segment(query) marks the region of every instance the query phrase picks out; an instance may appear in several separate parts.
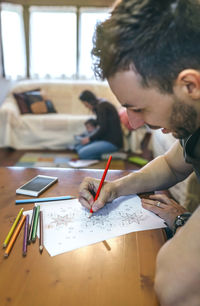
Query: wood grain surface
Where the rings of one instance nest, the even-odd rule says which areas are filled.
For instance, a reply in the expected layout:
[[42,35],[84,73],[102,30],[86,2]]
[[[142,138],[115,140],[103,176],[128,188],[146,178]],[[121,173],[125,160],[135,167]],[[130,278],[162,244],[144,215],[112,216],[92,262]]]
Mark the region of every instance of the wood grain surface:
[[[4,258],[4,249],[1,249],[0,262],[0,306],[66,306],[81,306],[155,306],[159,305],[153,289],[156,254],[165,241],[165,237],[161,229],[133,233],[107,240],[105,244],[101,242],[53,257],[49,256],[45,248],[40,255],[38,239],[28,247],[27,256],[22,256],[23,233],[22,229],[8,258]],[[1,167],[0,172],[0,221],[1,227],[0,236],[2,244],[11,227],[14,220],[21,207],[28,210],[33,208],[33,204],[15,205],[15,200],[29,197],[14,194],[17,188],[36,175],[41,174],[59,177],[57,182],[39,197],[71,195],[78,196],[78,187],[85,176],[101,178],[103,170],[82,170],[47,168],[27,169],[29,168]],[[109,170],[106,179],[113,180],[129,173],[131,171]]]

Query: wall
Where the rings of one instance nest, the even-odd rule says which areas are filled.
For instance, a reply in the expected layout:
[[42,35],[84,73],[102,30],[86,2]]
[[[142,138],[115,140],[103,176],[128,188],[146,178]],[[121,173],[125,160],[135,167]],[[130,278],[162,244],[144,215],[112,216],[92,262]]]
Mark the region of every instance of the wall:
[[16,82],[12,81],[6,80],[2,78],[0,78],[0,106],[1,104],[4,100],[8,92],[14,84]]

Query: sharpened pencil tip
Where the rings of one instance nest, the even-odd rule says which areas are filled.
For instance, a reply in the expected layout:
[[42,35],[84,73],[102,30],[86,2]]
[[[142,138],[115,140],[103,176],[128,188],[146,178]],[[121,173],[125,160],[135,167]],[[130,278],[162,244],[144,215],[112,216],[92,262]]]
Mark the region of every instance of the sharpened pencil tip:
[[88,218],[92,218],[91,217],[93,213],[91,212],[90,211]]
[[27,254],[26,252],[23,252],[23,253],[24,258]]
[[41,254],[43,251],[43,246],[39,246],[39,250]]
[[3,244],[3,248],[4,248],[8,245],[5,244]]
[[4,257],[7,258],[8,256],[7,252],[6,254],[5,252]]

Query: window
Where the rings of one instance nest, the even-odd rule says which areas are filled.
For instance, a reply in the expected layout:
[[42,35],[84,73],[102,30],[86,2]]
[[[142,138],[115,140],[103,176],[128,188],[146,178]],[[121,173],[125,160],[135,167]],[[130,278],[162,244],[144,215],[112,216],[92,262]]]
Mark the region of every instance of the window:
[[80,56],[79,69],[79,77],[92,78],[94,78],[94,73],[92,69],[92,60],[91,56],[92,44],[92,40],[97,22],[101,22],[105,20],[105,19],[109,17],[109,12],[108,8],[102,9],[82,8],[80,11],[80,48],[79,52]]
[[[25,47],[25,35],[23,17],[23,6],[9,3],[1,3],[2,44],[4,68],[6,78],[17,79],[27,77],[27,71],[31,78],[69,78],[90,79],[95,78],[92,68],[92,60],[91,56],[92,44],[92,40],[97,22],[101,22],[108,18],[110,10],[107,8],[80,8],[78,12],[76,7],[60,6],[31,6],[25,9],[25,17],[29,11],[29,26],[26,24],[29,35],[29,46]],[[29,61],[28,60],[27,50],[29,50]],[[29,67],[25,66],[29,62]]]
[[71,78],[75,76],[76,72],[76,29],[77,23],[76,18],[76,9],[68,7],[31,7],[30,12],[30,76],[42,78],[44,77],[65,78]]
[[25,45],[24,27],[23,20],[23,11],[22,6],[18,5],[9,4],[3,3],[1,6],[1,13],[2,35],[2,42],[3,46],[2,47],[3,51],[4,63],[5,74],[6,78],[17,79],[25,77],[26,73],[26,68]]

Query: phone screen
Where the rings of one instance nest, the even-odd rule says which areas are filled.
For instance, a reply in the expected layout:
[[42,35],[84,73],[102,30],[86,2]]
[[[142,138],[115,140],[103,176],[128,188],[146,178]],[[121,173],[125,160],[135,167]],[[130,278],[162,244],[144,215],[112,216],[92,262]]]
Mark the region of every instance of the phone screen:
[[27,190],[38,191],[39,191],[45,187],[47,185],[55,180],[55,178],[40,177],[36,177],[36,178],[26,184],[19,189]]

